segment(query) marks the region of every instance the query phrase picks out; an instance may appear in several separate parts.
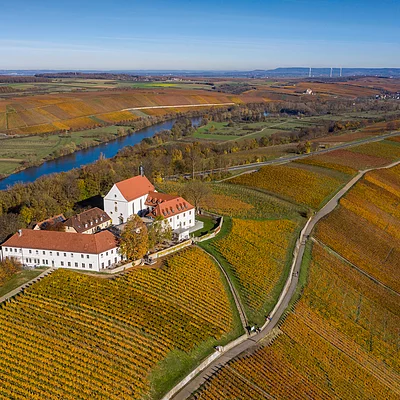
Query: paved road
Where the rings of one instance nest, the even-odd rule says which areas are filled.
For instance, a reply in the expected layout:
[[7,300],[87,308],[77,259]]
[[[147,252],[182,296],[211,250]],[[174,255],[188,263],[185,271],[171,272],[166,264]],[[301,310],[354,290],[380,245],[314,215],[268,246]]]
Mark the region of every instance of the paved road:
[[[200,171],[195,173],[195,175],[204,175],[224,171],[233,171],[245,169],[257,169],[263,166],[286,163],[313,156],[319,155],[337,150],[339,150],[357,146],[364,144],[376,142],[395,136],[399,136],[400,132],[394,132],[386,134],[380,136],[372,137],[364,139],[354,142],[345,143],[338,145],[325,149],[320,150],[307,154],[303,154],[286,157],[282,157],[275,159],[267,161],[257,163],[253,163],[242,165],[233,166],[226,168],[217,168],[212,170]],[[186,174],[182,174],[174,175],[164,178],[167,179],[175,179],[179,177],[190,177],[193,175],[190,173]]]
[[179,105],[158,106],[152,106],[140,107],[123,109],[122,111],[145,110],[148,109],[158,109],[177,108],[181,108],[200,107],[219,106],[234,105],[237,103],[205,103],[207,104],[202,103],[204,104],[199,104]]
[[298,251],[295,252],[294,259],[290,275],[287,282],[288,286],[286,293],[283,291],[275,309],[271,313],[272,319],[266,322],[260,333],[249,338],[245,341],[222,354],[218,359],[213,362],[193,379],[179,392],[170,399],[177,400],[185,400],[194,392],[199,389],[201,385],[205,383],[208,377],[212,376],[215,371],[242,353],[253,348],[267,335],[275,328],[290,302],[297,287],[298,279],[307,241],[312,231],[317,223],[336,208],[341,197],[347,193],[366,173],[373,170],[390,168],[400,163],[399,161],[384,167],[371,169],[361,172],[344,186],[330,201],[309,220],[309,222],[303,230],[300,236],[299,241]]

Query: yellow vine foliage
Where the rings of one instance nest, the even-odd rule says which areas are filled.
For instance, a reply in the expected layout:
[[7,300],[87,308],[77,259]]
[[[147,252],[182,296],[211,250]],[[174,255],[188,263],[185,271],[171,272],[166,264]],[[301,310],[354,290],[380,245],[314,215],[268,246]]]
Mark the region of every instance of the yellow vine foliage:
[[0,338],[0,398],[27,399],[105,399],[109,400],[140,399],[150,395],[151,385],[149,373],[173,350],[189,353],[207,340],[224,338],[233,329],[233,319],[229,301],[219,271],[211,259],[198,248],[190,248],[169,258],[162,270],[135,270],[115,279],[98,278],[66,270],[58,270],[29,289],[15,300],[4,305],[0,310],[1,333]]
[[314,245],[309,279],[301,300],[281,324],[270,343],[251,354],[232,361],[205,384],[200,392],[192,396],[191,400],[258,399],[272,398],[289,400],[294,399],[330,399],[361,400],[369,398],[398,399],[400,395],[400,362],[398,356],[398,327],[400,323],[400,306],[397,296],[354,270],[318,245]]
[[233,198],[223,194],[213,194],[208,197],[207,203],[207,209],[219,214],[226,215],[246,215],[250,210],[254,209],[254,206],[241,200]]
[[288,257],[288,250],[290,241],[297,226],[295,222],[288,220],[258,221],[234,219],[232,229],[228,236],[216,242],[215,247],[231,266],[233,272],[241,287],[241,291],[244,297],[246,305],[255,312],[261,311],[265,303],[271,299],[272,291],[282,276]]
[[310,171],[296,166],[292,164],[287,165],[269,166],[261,168],[258,172],[242,175],[231,180],[232,183],[259,188],[291,200],[299,204],[303,204],[311,207],[317,209],[326,198],[337,190],[343,182],[336,178],[317,172]]

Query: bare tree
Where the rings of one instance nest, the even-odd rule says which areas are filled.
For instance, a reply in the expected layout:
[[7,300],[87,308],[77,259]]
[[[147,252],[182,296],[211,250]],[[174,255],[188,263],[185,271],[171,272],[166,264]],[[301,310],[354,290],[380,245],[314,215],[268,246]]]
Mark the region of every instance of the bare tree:
[[193,204],[197,212],[201,207],[203,207],[207,204],[207,200],[211,194],[211,190],[209,186],[205,183],[199,180],[192,180],[187,183],[184,188],[182,192],[183,197]]

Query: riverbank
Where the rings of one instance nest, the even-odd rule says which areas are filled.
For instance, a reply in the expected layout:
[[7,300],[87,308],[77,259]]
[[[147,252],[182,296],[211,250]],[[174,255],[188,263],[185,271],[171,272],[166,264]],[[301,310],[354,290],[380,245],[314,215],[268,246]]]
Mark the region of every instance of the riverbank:
[[[6,151],[5,140],[13,140],[11,151],[20,157],[16,160],[26,160],[26,156],[16,144],[20,143],[38,156],[43,155],[44,147],[51,148],[51,146],[63,149],[60,155],[56,148],[52,153],[33,162],[22,165],[12,173],[4,174],[0,182],[0,190],[4,190],[18,182],[25,183],[30,183],[42,176],[54,173],[65,172],[97,161],[100,157],[113,158],[122,148],[140,143],[143,139],[151,137],[162,131],[171,129],[179,114],[175,115],[171,114],[163,116],[144,118],[127,126],[116,125],[89,130],[74,132],[67,134],[27,137],[0,140],[0,167],[3,159],[5,163],[11,163],[12,157],[4,157],[4,151]],[[194,113],[199,116],[199,112],[185,114],[186,117],[191,118],[192,123],[198,123],[200,116],[193,117]],[[138,130],[140,125],[145,127]]]
[[116,140],[123,137],[133,134],[137,131],[177,117],[173,115],[166,115],[154,117],[148,116],[139,118],[131,121],[127,124],[123,123],[106,124],[95,128],[65,132],[52,133],[37,135],[15,135],[11,137],[4,137],[0,138],[0,179],[4,179],[12,174],[22,171],[28,168],[37,167],[46,162],[54,160],[93,147]]

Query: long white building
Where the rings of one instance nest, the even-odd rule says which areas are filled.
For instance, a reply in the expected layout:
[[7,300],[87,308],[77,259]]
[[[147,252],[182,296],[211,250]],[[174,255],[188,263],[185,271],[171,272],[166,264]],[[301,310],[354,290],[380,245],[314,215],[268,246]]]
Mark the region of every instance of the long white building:
[[23,229],[15,234],[2,244],[1,250],[3,259],[7,257],[14,257],[25,266],[34,267],[42,266],[60,268],[66,268],[99,271],[112,266],[123,260],[118,251],[117,242],[115,236],[108,231],[104,231],[94,234],[86,234],[52,231]]

